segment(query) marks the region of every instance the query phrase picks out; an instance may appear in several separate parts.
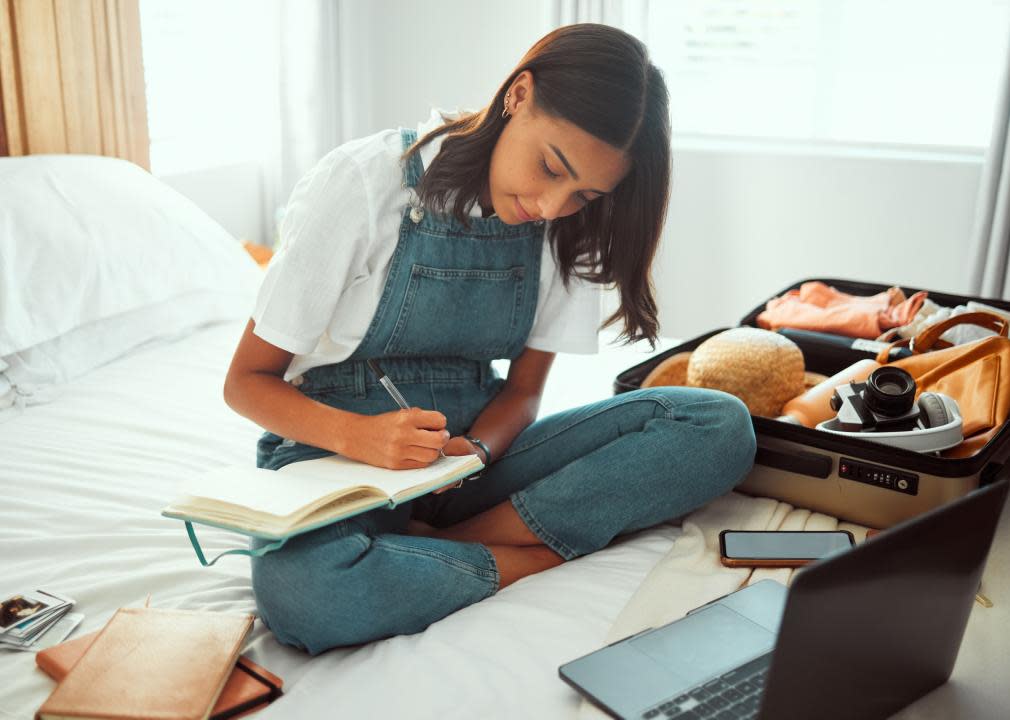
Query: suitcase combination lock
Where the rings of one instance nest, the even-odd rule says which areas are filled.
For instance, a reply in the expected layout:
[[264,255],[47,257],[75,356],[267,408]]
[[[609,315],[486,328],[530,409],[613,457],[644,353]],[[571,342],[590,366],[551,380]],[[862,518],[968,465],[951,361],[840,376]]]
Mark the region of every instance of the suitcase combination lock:
[[843,457],[839,459],[838,472],[840,477],[911,495],[917,495],[918,481],[918,476],[902,472],[889,468],[873,465]]

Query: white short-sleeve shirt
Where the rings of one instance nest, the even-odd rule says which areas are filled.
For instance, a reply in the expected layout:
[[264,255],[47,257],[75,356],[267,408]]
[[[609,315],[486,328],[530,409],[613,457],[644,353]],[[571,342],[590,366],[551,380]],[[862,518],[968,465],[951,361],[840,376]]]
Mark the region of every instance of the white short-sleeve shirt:
[[[341,145],[326,155],[297,183],[290,197],[280,229],[280,245],[268,267],[252,313],[257,337],[295,354],[284,377],[289,379],[314,367],[344,361],[361,343],[378,306],[398,239],[403,209],[409,204],[409,191],[402,186],[402,142],[399,130],[388,130]],[[601,310],[600,286],[573,277],[566,290],[545,236],[536,313],[527,346],[541,351],[591,354],[598,351],[597,336]],[[459,114],[433,110],[428,120],[418,125],[418,138],[442,124],[442,115],[451,118]],[[442,135],[419,152],[425,169],[441,148]],[[480,216],[480,208],[475,205],[470,215]]]

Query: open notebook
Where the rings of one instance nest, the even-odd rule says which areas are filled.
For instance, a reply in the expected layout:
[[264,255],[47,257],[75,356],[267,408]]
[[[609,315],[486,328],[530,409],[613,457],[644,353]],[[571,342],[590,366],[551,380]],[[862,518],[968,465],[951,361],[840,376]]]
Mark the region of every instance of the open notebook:
[[478,455],[443,456],[422,469],[391,470],[366,464],[337,455],[289,464],[276,471],[244,466],[227,466],[210,471],[183,483],[182,496],[162,511],[163,516],[184,521],[200,562],[210,565],[205,559],[193,532],[192,523],[206,524],[274,542],[254,551],[234,550],[227,553],[259,555],[281,547],[288,538],[376,508],[393,507],[455,482],[480,470],[483,465]]

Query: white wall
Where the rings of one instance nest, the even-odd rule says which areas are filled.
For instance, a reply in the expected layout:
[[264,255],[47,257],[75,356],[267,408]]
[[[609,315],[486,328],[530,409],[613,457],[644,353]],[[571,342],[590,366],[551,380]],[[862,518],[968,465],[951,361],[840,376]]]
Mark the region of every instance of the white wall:
[[961,293],[967,292],[967,249],[982,158],[958,156],[923,158],[839,154],[827,149],[790,150],[678,148],[675,141],[673,188],[670,213],[654,274],[663,335],[687,337],[717,326],[733,326],[758,303],[798,280],[813,277],[847,278]]
[[264,198],[264,187],[259,164],[250,162],[173,175],[159,176],[161,180],[192,200],[238,239],[272,245],[271,224],[267,219]]
[[354,137],[392,127],[413,126],[427,118],[429,107],[476,108],[484,106],[531,45],[549,31],[545,3],[540,0],[511,0],[507,3],[464,0],[427,0],[410,3],[399,0],[371,0],[367,3],[347,2],[341,5],[341,17],[353,29],[354,56],[374,81],[355,88],[363,99],[353,122]]

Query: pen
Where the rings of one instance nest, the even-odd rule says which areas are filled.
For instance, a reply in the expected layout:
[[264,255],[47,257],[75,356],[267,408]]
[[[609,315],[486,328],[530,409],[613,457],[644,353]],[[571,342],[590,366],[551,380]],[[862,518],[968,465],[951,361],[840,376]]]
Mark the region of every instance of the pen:
[[[409,405],[395,386],[374,359],[367,359],[366,362],[380,383],[399,406],[403,409],[409,409]],[[445,457],[444,452],[439,448],[440,456]]]
[[365,361],[376,376],[378,380],[398,405],[403,409],[409,409],[409,406],[401,394],[392,382],[386,375],[375,360],[369,359]]

